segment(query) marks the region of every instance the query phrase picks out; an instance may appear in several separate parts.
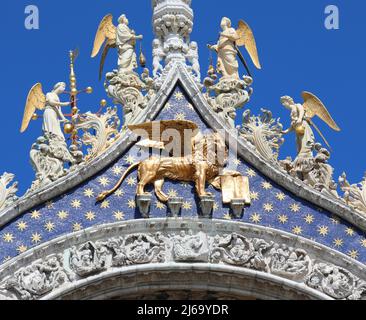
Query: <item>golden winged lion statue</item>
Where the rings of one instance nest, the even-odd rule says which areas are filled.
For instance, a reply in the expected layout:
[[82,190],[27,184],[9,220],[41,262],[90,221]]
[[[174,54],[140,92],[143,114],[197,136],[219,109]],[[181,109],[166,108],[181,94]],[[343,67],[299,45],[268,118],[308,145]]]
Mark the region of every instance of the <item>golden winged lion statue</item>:
[[[122,184],[125,179],[133,170],[137,168],[139,181],[136,192],[137,196],[146,195],[145,190],[145,186],[149,184],[154,184],[156,195],[161,202],[166,202],[170,199],[162,190],[165,179],[170,179],[175,181],[194,182],[197,194],[200,198],[211,195],[205,191],[206,183],[211,184],[216,188],[220,189],[220,174],[227,161],[228,153],[225,143],[221,136],[217,133],[202,135],[195,123],[183,120],[170,120],[166,121],[158,121],[128,126],[129,129],[139,135],[143,131],[145,138],[138,144],[141,146],[165,149],[169,146],[174,145],[173,150],[185,150],[185,156],[181,153],[177,156],[174,151],[172,156],[163,157],[153,156],[143,161],[133,164],[129,167],[115,186],[110,190],[102,192],[97,198],[98,201],[102,201],[107,197],[115,192]],[[161,139],[168,134],[172,139]],[[186,134],[188,129],[191,134]],[[154,128],[157,128],[158,134]]]
[[302,95],[304,101],[303,104],[296,104],[292,98],[288,96],[281,97],[281,101],[282,105],[291,111],[291,127],[283,132],[284,135],[292,131],[296,133],[297,148],[298,154],[298,161],[304,162],[305,160],[313,158],[313,150],[315,142],[315,138],[312,127],[317,131],[329,148],[331,147],[320,130],[314,123],[312,120],[316,115],[327,124],[331,128],[336,131],[340,131],[341,130],[333,119],[326,107],[318,97],[311,93],[304,91]]
[[141,35],[136,35],[134,30],[129,29],[129,21],[125,15],[121,15],[118,20],[118,26],[113,25],[113,16],[108,13],[102,20],[99,25],[95,38],[91,57],[93,58],[98,55],[104,43],[104,45],[100,64],[99,77],[101,80],[105,61],[110,48],[117,48],[119,57],[118,60],[118,68],[121,73],[128,73],[137,68],[137,59],[135,51],[136,40],[140,40],[144,37]]
[[225,78],[230,78],[239,79],[239,64],[237,59],[237,55],[246,69],[250,77],[251,75],[249,68],[244,58],[239,49],[239,47],[244,46],[257,69],[261,69],[261,64],[259,59],[256,41],[252,30],[246,22],[242,20],[239,21],[237,29],[232,28],[232,24],[230,18],[224,17],[221,21],[222,32],[220,33],[219,42],[215,45],[208,45],[209,48],[217,52],[218,56],[217,67],[218,72]]

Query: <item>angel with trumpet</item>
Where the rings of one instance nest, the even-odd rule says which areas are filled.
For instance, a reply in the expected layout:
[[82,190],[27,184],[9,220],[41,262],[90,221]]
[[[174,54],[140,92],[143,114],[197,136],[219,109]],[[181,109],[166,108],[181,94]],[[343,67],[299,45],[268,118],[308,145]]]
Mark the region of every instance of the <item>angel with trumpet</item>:
[[237,55],[246,69],[249,76],[251,76],[248,66],[244,58],[239,49],[240,46],[244,46],[248,52],[255,66],[259,69],[261,69],[261,65],[259,61],[258,53],[255,39],[252,31],[248,24],[241,20],[239,22],[238,30],[233,29],[230,18],[224,17],[221,21],[222,32],[220,33],[219,42],[215,45],[208,45],[208,48],[217,52],[218,56],[217,67],[218,72],[225,78],[230,78],[238,80],[240,79],[239,72],[239,65]]
[[331,128],[336,131],[340,131],[341,130],[331,116],[329,112],[320,99],[310,92],[303,92],[302,95],[304,102],[303,104],[296,104],[292,98],[288,96],[281,97],[281,102],[284,107],[291,111],[291,124],[290,128],[282,132],[284,134],[294,131],[296,133],[297,153],[297,157],[294,163],[295,171],[302,172],[306,171],[306,168],[311,167],[314,158],[313,153],[315,142],[315,137],[312,128],[316,130],[330,149],[331,149],[329,144],[320,130],[314,123],[312,120],[316,115],[321,119]]

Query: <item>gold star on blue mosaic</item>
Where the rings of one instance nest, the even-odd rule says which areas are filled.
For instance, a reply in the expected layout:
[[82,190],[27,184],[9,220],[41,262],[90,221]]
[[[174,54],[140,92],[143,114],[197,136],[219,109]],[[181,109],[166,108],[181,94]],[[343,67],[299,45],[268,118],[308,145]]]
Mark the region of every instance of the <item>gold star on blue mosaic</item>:
[[59,214],[57,214],[60,220],[64,220],[68,218],[69,215],[67,211],[63,210],[62,210],[57,213]]
[[268,182],[262,182],[262,184],[261,185],[264,190],[268,190],[272,189],[272,185]]
[[257,177],[256,176],[256,172],[252,169],[247,169],[246,171],[246,175],[251,178]]
[[288,217],[286,215],[282,214],[283,215],[279,215],[278,218],[279,222],[283,224],[287,223],[288,221]]
[[274,209],[273,204],[269,203],[265,203],[263,206],[264,211],[268,213],[273,212]]
[[314,223],[315,219],[313,215],[309,214],[307,214],[304,218],[305,222],[310,225],[310,224]]
[[120,189],[119,189],[113,194],[119,198],[123,196],[124,195],[124,191]]
[[105,200],[100,204],[100,208],[103,209],[109,209],[110,207],[110,202],[109,200]]
[[88,198],[92,198],[94,197],[94,193],[93,189],[89,188],[87,189],[85,189],[83,195],[84,193],[84,196]]
[[17,221],[17,229],[20,231],[24,231],[28,228],[28,224],[27,223],[23,221],[19,221],[18,223]]
[[173,189],[169,189],[168,191],[168,195],[171,199],[172,198],[178,197],[178,195],[177,191]]
[[232,220],[232,218],[230,214],[228,213],[226,213],[223,217],[224,220]]
[[276,194],[276,198],[277,200],[282,202],[283,201],[286,199],[286,195],[284,193],[280,192]]
[[11,233],[5,233],[3,236],[3,241],[7,243],[12,243],[14,240],[14,235]]
[[108,186],[110,182],[109,178],[107,177],[100,177],[98,180],[100,185],[104,187]]
[[353,228],[349,227],[348,226],[345,230],[345,232],[347,235],[348,236],[353,237],[355,234],[355,232]]
[[131,165],[135,162],[135,158],[131,155],[129,155],[125,157],[125,162],[130,165]]
[[71,206],[75,209],[80,209],[81,207],[81,201],[78,199],[74,199],[73,201],[72,199]]
[[155,207],[160,210],[166,209],[165,208],[165,207],[164,203],[160,202],[161,201],[156,201],[155,203]]
[[49,221],[49,222],[46,223],[44,227],[45,227],[46,231],[50,232],[54,231],[55,227],[55,224],[54,223]]
[[138,183],[137,182],[136,178],[132,177],[130,177],[126,180],[128,185],[130,186],[134,186]]
[[290,205],[290,208],[291,212],[297,213],[300,212],[301,208],[300,205],[296,204],[298,203],[294,203]]
[[361,246],[364,248],[366,248],[366,239],[361,239],[360,242]]
[[356,260],[359,258],[359,254],[358,250],[350,250],[348,253],[348,255],[352,258]]
[[318,226],[318,233],[322,236],[327,236],[329,232],[329,228],[326,226]]
[[175,116],[175,120],[186,120],[186,116],[185,113],[181,112],[179,114],[178,112]]
[[128,199],[128,207],[131,209],[135,209],[136,207],[136,203],[134,199],[130,199],[129,201]]
[[49,209],[53,209],[54,207],[54,203],[52,201],[48,201],[47,203],[46,201],[46,208]]
[[331,220],[332,224],[338,225],[340,222],[340,221],[339,217],[338,217],[334,215],[331,217]]
[[339,248],[343,246],[344,242],[344,240],[339,238],[335,239],[334,239],[333,243],[335,247]]
[[292,232],[296,235],[301,235],[303,231],[302,227],[300,226],[295,226],[292,230]]
[[122,174],[123,170],[124,169],[120,166],[115,166],[112,170],[112,171],[115,175],[120,176]]
[[179,101],[180,101],[184,99],[184,96],[182,92],[177,92],[174,94],[174,98]]
[[261,222],[262,218],[260,214],[256,213],[255,213],[251,215],[250,220],[252,223],[256,223],[257,224]]
[[27,246],[23,245],[19,245],[17,248],[18,253],[21,254],[27,251],[28,250]]
[[72,227],[72,230],[75,232],[81,231],[82,229],[82,225],[79,223],[74,223]]
[[37,233],[33,233],[31,237],[31,239],[32,243],[37,244],[40,242],[41,242],[42,238],[42,237],[39,233],[35,232]]
[[31,212],[31,219],[38,220],[40,219],[41,215],[40,211],[36,210],[35,210]]
[[90,211],[88,211],[85,215],[86,220],[91,221],[95,220],[96,214],[94,212]]
[[125,218],[125,214],[121,211],[115,211],[113,214],[114,218],[118,221],[126,219]]
[[251,192],[250,195],[251,200],[255,201],[259,200],[259,193],[257,192]]
[[188,201],[184,201],[186,202],[183,202],[182,207],[184,210],[191,210],[192,208],[192,203]]

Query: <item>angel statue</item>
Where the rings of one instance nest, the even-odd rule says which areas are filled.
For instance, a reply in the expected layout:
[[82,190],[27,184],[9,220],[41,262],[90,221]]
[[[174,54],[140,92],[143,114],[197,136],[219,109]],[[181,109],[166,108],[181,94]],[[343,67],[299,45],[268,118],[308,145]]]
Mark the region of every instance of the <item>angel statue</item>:
[[68,122],[63,113],[60,107],[64,107],[70,105],[70,102],[60,102],[59,96],[65,92],[66,86],[65,82],[58,82],[54,87],[52,91],[44,95],[42,89],[42,85],[39,83],[33,86],[28,95],[21,129],[21,133],[24,133],[28,127],[31,120],[35,115],[36,109],[40,110],[44,110],[43,119],[43,130],[45,133],[52,134],[59,137],[64,140],[64,135],[61,129],[60,122]]
[[44,110],[43,119],[43,136],[37,139],[37,141],[32,147],[30,154],[31,162],[36,172],[36,180],[34,181],[30,191],[56,180],[66,173],[64,167],[64,163],[75,164],[77,161],[70,152],[67,147],[64,135],[61,129],[61,122],[68,122],[63,113],[60,107],[68,106],[70,102],[61,102],[59,96],[60,94],[64,93],[66,86],[65,82],[59,82],[54,86],[53,90],[45,95],[42,89],[40,82],[33,86],[28,95],[27,99],[21,129],[21,133],[25,132],[28,127],[31,120],[37,118],[35,110]]
[[309,92],[303,92],[302,95],[304,102],[303,104],[296,104],[292,98],[288,96],[281,97],[281,101],[282,105],[291,111],[291,124],[290,128],[282,132],[283,134],[287,134],[292,131],[296,132],[297,152],[297,157],[294,162],[293,165],[295,172],[306,172],[313,167],[314,157],[313,153],[315,145],[315,136],[312,127],[319,133],[328,147],[331,147],[317,126],[313,123],[312,118],[317,116],[321,119],[331,128],[336,131],[340,131],[340,129],[333,119],[323,103],[316,96]]
[[118,20],[118,27],[114,26],[113,21],[113,16],[109,14],[103,18],[98,28],[95,39],[91,57],[93,58],[97,56],[103,44],[104,46],[100,64],[99,77],[101,80],[106,57],[110,48],[117,48],[119,57],[118,60],[118,68],[120,73],[132,73],[137,67],[137,57],[135,52],[136,40],[144,39],[142,35],[136,35],[134,30],[129,29],[129,21],[125,15],[121,15]]
[[224,17],[221,21],[221,25],[222,31],[218,43],[215,45],[208,45],[208,48],[216,51],[218,55],[217,70],[224,78],[230,78],[238,80],[240,79],[239,72],[239,64],[237,59],[237,55],[246,69],[250,77],[251,75],[249,69],[245,60],[238,47],[245,46],[255,66],[259,69],[261,69],[261,63],[260,65],[257,49],[256,42],[252,31],[248,24],[241,20],[239,21],[239,25],[237,31],[232,27],[230,18]]

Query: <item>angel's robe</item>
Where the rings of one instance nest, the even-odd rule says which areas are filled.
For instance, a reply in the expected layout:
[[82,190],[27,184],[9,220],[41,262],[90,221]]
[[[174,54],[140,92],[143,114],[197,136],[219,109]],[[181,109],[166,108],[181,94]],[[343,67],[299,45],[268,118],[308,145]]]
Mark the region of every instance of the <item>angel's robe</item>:
[[240,79],[238,71],[239,69],[239,64],[237,58],[237,52],[235,47],[235,43],[239,38],[238,34],[234,28],[228,28],[221,33],[219,41],[217,45],[218,59],[217,68],[219,73],[221,73],[223,77],[229,78]]
[[63,139],[65,138],[61,129],[59,117],[60,112],[60,106],[57,105],[60,101],[59,97],[54,93],[48,93],[46,97],[47,100],[45,110],[43,116],[43,131],[49,133],[53,134]]
[[137,59],[135,51],[135,46],[136,42],[134,33],[130,30],[128,26],[124,24],[119,24],[117,31],[117,44],[119,51],[119,57],[118,61],[119,69],[122,73],[128,73],[132,71],[137,68]]

